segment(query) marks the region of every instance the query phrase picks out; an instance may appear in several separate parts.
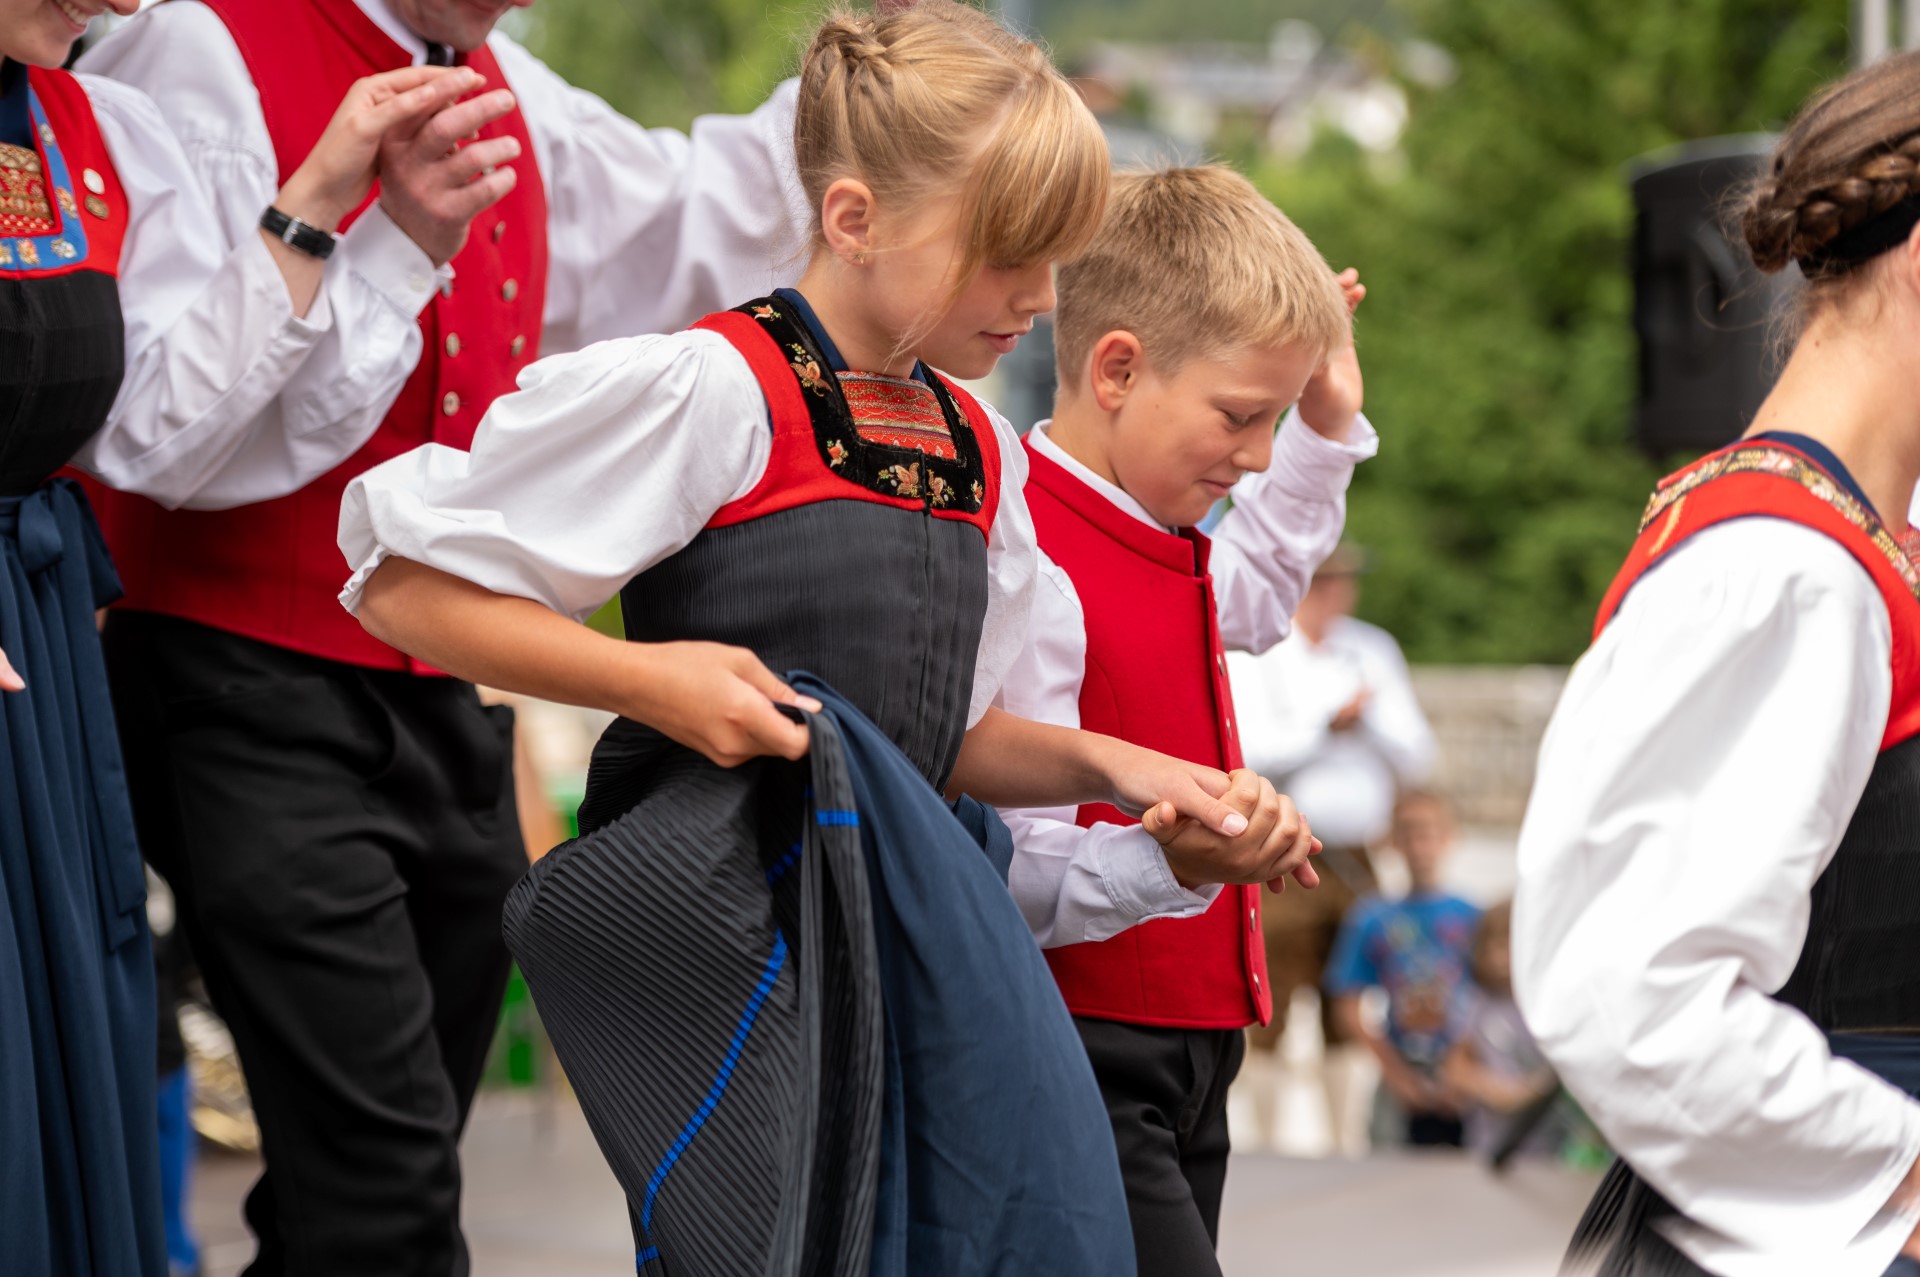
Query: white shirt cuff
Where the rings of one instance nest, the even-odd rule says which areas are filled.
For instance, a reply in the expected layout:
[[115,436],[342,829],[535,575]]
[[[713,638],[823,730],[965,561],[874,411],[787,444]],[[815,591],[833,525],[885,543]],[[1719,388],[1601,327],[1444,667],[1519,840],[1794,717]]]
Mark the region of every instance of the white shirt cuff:
[[339,249],[352,272],[364,279],[409,318],[417,318],[438,291],[454,278],[450,264],[436,268],[427,254],[387,214],[377,201],[346,231]]
[[1342,494],[1350,483],[1354,466],[1378,454],[1379,437],[1364,413],[1358,414],[1346,440],[1329,440],[1306,424],[1297,406],[1286,414],[1276,436],[1270,470],[1276,483],[1291,494],[1313,498]]
[[1208,884],[1193,892],[1179,885],[1158,842],[1143,829],[1137,827],[1105,841],[1098,854],[1099,877],[1118,912],[1135,922],[1196,916],[1205,912],[1219,895],[1221,884]]

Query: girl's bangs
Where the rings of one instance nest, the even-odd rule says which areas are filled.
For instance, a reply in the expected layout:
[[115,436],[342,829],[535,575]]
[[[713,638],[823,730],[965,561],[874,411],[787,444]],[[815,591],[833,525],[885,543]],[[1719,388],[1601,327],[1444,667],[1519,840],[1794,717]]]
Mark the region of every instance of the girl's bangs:
[[981,264],[1022,265],[1039,261],[1070,261],[1086,250],[1098,230],[1104,212],[1111,173],[1107,142],[1098,124],[1070,86],[1058,80],[1049,82],[1010,112],[976,165],[967,215],[968,275]]

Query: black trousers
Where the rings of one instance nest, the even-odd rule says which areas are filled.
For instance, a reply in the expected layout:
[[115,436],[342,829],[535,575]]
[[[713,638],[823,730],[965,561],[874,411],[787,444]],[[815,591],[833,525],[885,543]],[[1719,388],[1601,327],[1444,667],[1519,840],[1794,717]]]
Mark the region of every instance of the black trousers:
[[1198,1030],[1152,1027],[1075,1017],[1112,1123],[1127,1197],[1139,1277],[1218,1277],[1221,1271],[1216,1256],[1218,1221],[1230,1148],[1226,1108],[1228,1090],[1242,1063],[1246,1047],[1243,1030]]
[[501,903],[526,866],[513,799],[510,709],[482,707],[470,684],[332,663],[168,617],[114,612],[104,637],[142,846],[169,883],[213,1002],[233,1031],[262,1133],[266,1167],[245,1208],[260,1245],[247,1277],[440,1277],[468,1270],[459,1224],[458,1139],[485,1060],[509,965],[499,929]]

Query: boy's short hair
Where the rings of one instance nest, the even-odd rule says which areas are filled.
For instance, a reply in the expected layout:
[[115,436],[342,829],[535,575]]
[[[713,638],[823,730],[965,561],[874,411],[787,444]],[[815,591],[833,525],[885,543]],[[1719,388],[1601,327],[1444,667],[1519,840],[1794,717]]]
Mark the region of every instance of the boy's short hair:
[[1089,250],[1057,272],[1056,357],[1063,387],[1077,389],[1094,344],[1109,331],[1126,330],[1138,337],[1157,371],[1170,375],[1192,356],[1224,354],[1247,346],[1303,343],[1328,355],[1350,337],[1350,318],[1338,280],[1309,239],[1243,176],[1223,165],[1123,172],[1114,177],[1105,216]]

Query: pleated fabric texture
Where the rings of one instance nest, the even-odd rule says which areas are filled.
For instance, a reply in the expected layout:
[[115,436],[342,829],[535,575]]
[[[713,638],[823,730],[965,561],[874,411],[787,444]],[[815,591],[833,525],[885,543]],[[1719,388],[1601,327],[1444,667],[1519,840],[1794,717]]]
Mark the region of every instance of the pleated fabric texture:
[[1006,859],[1005,827],[975,804],[959,818],[887,736],[823,682],[795,672],[791,684],[821,699],[808,760],[723,770],[628,723],[597,749],[581,836],[538,862],[508,902],[505,931],[596,1135],[629,1199],[641,1271],[670,1277],[817,1274],[929,1277],[1030,1274],[1101,1277],[1134,1272],[1130,1231],[1110,1128],[1087,1060],[1047,969],[981,840]]
[[868,1271],[880,1138],[882,1010],[858,824],[835,821],[852,803],[831,722],[815,721],[812,767],[763,760],[727,771],[633,723],[607,735],[595,753],[580,836],[539,861],[507,900],[505,934],[604,1154],[628,1197],[641,1270],[683,1277],[864,1276]]
[[119,582],[79,485],[59,478],[23,496],[0,498],[0,644],[27,684],[24,692],[0,694],[0,1238],[6,1271],[74,1277],[157,1277],[166,1271],[157,1146],[154,971],[144,912],[145,886],[93,613],[119,595]]

